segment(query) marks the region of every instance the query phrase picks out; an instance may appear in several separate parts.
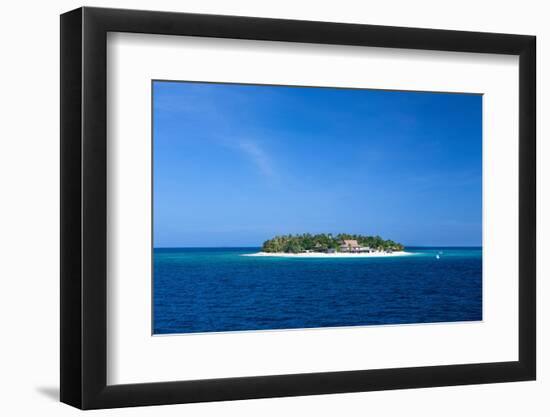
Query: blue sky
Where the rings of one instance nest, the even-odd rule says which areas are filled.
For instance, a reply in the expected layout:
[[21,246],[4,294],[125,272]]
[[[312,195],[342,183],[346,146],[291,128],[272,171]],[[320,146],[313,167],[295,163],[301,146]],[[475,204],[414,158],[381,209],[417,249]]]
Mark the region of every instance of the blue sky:
[[276,234],[338,232],[378,235],[409,245],[482,245],[482,96],[478,95],[347,89],[259,86],[155,81],[153,85],[154,217],[154,247],[193,247],[258,246]]

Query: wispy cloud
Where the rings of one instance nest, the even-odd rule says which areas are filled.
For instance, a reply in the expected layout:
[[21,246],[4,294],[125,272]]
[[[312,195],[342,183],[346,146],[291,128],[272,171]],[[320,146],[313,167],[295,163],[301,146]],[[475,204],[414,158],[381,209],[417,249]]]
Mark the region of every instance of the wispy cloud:
[[271,159],[264,149],[256,142],[251,140],[240,140],[238,143],[238,149],[242,151],[251,161],[258,169],[261,174],[266,177],[272,179],[276,179],[277,177],[276,171],[273,166]]

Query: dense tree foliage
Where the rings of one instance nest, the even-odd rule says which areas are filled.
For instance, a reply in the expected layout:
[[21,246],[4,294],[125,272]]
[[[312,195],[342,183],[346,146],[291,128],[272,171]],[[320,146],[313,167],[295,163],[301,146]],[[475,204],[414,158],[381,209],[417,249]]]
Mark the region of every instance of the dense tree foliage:
[[276,236],[263,243],[262,251],[272,253],[276,252],[295,253],[299,253],[307,250],[312,251],[324,252],[330,249],[338,251],[344,240],[356,240],[359,245],[367,247],[380,251],[386,251],[391,250],[396,251],[400,251],[405,248],[402,244],[389,240],[385,240],[378,236],[367,236],[352,234],[339,234],[335,235],[329,234],[309,234],[288,235]]

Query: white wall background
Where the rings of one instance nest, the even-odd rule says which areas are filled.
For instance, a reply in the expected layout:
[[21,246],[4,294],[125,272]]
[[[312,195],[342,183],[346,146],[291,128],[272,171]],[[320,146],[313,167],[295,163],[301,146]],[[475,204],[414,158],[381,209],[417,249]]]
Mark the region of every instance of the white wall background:
[[[59,14],[82,5],[79,1],[61,0],[56,2],[10,2],[3,5],[0,27],[1,59],[0,69],[2,86],[0,90],[1,124],[0,183],[3,198],[0,207],[0,240],[1,266],[0,316],[2,333],[0,348],[0,413],[7,416],[30,415],[76,415],[78,411],[58,402],[59,274]],[[534,382],[275,399],[97,411],[94,415],[168,416],[185,414],[194,416],[321,415],[417,415],[421,416],[514,415],[545,416],[550,412],[550,362],[545,353],[549,352],[550,330],[545,318],[550,316],[550,286],[547,280],[550,273],[550,221],[542,214],[550,209],[550,166],[542,163],[550,160],[550,146],[542,140],[548,132],[544,99],[550,96],[550,87],[544,76],[550,57],[550,30],[544,1],[528,0],[519,2],[462,0],[451,2],[422,0],[374,2],[341,0],[337,2],[282,0],[267,2],[248,0],[189,0],[185,2],[158,0],[89,1],[85,5],[99,6],[334,21],[388,25],[533,34],[538,36],[538,200],[539,352],[538,381]]]

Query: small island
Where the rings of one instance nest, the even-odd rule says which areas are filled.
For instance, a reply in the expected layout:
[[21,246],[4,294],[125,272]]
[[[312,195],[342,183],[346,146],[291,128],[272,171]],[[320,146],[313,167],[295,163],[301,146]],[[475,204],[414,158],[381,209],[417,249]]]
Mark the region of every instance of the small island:
[[249,256],[274,256],[297,257],[362,257],[385,256],[399,256],[410,254],[404,251],[404,246],[392,240],[386,240],[378,236],[366,236],[354,234],[312,234],[306,233],[304,234],[276,236],[264,242],[260,253],[246,255]]

